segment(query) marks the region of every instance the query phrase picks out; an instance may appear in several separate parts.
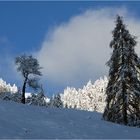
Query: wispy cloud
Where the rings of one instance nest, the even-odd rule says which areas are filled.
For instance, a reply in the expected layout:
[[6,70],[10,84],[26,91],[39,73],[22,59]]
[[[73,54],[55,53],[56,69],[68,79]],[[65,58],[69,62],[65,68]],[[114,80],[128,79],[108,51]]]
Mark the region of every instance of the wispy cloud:
[[[110,8],[95,10],[88,10],[80,15],[75,16],[68,21],[67,23],[63,23],[51,30],[45,39],[40,50],[37,55],[41,65],[44,67],[43,72],[45,78],[53,83],[66,86],[67,85],[78,86],[86,82],[90,79],[95,80],[100,76],[107,75],[108,69],[105,65],[110,56],[112,50],[109,48],[109,44],[112,38],[111,32],[115,26],[114,22],[116,14],[120,14],[120,15],[124,16],[125,22],[130,30],[131,33],[139,37],[137,40],[140,44],[140,21],[135,19],[130,16],[128,11],[124,8],[118,8],[114,9]],[[137,50],[140,55],[140,47]]]

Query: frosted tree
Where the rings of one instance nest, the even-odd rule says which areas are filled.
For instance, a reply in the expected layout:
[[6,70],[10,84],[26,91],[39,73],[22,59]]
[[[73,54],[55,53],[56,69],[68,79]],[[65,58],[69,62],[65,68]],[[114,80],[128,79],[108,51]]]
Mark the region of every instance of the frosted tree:
[[81,89],[69,88],[68,86],[64,91],[64,93],[60,94],[62,103],[63,103],[63,107],[70,108],[74,108],[84,110],[92,111],[103,112],[105,107],[105,99],[106,97],[105,92],[108,82],[108,80],[106,76],[103,78],[101,78],[95,81],[93,85],[91,81],[90,81]]
[[139,75],[140,61],[137,55],[134,50],[134,48],[136,45],[135,37],[130,34],[125,25],[122,18],[123,17],[117,16],[116,22],[116,26],[112,33],[113,35],[113,39],[110,44],[110,46],[113,50],[113,52],[111,57],[107,64],[110,68],[109,73],[109,80],[108,85],[106,91],[107,96],[106,100],[107,104],[104,112],[103,117],[105,120],[117,123],[133,126],[140,126],[140,83],[138,75]]
[[30,87],[31,87],[35,89],[37,89],[39,87],[38,84],[38,80],[37,76],[41,76],[42,75],[40,70],[41,68],[38,62],[38,60],[31,55],[30,56],[24,55],[22,55],[15,58],[15,63],[17,66],[17,71],[21,72],[22,75],[24,79],[22,90],[22,97],[21,101],[24,105],[25,103],[25,93],[27,83]]
[[0,93],[4,92],[2,93],[6,92],[15,93],[19,90],[18,89],[15,84],[12,86],[11,85],[6,83],[1,77],[0,80]]

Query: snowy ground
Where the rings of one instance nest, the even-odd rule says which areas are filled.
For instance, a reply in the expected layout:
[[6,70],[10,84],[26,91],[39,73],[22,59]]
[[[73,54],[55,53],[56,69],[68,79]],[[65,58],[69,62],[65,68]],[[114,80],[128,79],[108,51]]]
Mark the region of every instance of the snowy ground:
[[88,138],[101,138],[99,139],[108,138],[106,139],[111,138],[111,139],[116,138],[123,138],[130,139],[139,138],[140,140],[140,128],[136,128],[123,126],[115,124],[101,120],[102,115],[98,113],[92,112],[80,111],[68,109],[55,109],[38,107],[19,104],[10,102],[2,101],[0,99],[0,137],[1,139],[8,138],[33,138],[31,139],[39,138],[37,139],[46,138],[59,138],[57,139],[68,138],[74,139],[81,138],[81,139]]

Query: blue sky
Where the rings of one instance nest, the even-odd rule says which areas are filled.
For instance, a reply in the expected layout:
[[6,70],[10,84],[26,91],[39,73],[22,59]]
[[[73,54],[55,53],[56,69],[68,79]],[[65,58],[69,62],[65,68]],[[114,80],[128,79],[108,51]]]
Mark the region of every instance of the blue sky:
[[[40,55],[41,49],[43,46],[42,44],[51,38],[55,40],[54,34],[60,29],[62,28],[63,24],[66,29],[69,25],[70,27],[69,23],[74,22],[74,18],[78,15],[84,15],[85,12],[89,10],[99,11],[99,10],[107,8],[126,8],[128,13],[126,17],[132,17],[139,21],[140,15],[140,2],[119,2],[121,1],[115,2],[99,2],[95,1],[85,2],[73,2],[75,1],[67,2],[49,2],[45,1],[39,2],[40,1],[30,2],[25,1],[19,2],[8,2],[1,1],[0,4],[0,49],[1,47],[0,56],[0,62],[1,66],[0,71],[0,77],[1,77],[8,82],[15,83],[19,86],[21,86],[21,81],[20,79],[11,67],[14,65],[10,63],[14,61],[14,57],[23,53],[34,54]],[[80,71],[84,72],[77,75],[75,77],[80,80],[73,80],[69,75],[69,78],[71,81],[70,83],[66,80],[63,82],[58,83],[53,77],[51,80],[51,76],[47,75],[47,69],[46,72],[46,78],[43,78],[44,83],[44,87],[48,94],[51,95],[54,93],[62,92],[66,85],[70,86],[81,87],[90,79],[94,81],[96,79],[100,76],[103,76],[107,72],[101,72],[101,74],[97,72],[99,74],[94,73],[94,75],[90,77],[90,75],[84,77],[85,71],[81,69],[83,65],[81,63],[81,68]],[[47,57],[43,60],[48,59],[52,59]],[[109,28],[108,30],[109,34],[111,31]],[[114,19],[112,17],[112,22]],[[78,69],[75,70],[78,71]],[[88,62],[90,61],[85,61]]]

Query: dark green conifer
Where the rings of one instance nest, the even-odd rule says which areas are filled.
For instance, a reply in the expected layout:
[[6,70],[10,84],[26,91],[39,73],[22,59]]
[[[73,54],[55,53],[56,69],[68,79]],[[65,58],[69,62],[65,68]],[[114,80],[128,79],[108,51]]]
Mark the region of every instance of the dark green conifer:
[[123,21],[122,17],[118,16],[117,17],[116,22],[116,26],[112,33],[113,35],[113,39],[110,44],[110,47],[114,50],[110,59],[107,63],[110,69],[109,72],[109,82],[106,91],[107,96],[106,100],[107,104],[103,115],[104,120],[105,120],[117,123],[122,124],[133,126],[140,126],[140,81],[139,77],[140,67],[140,60],[134,50],[134,49],[136,45],[136,40],[135,42],[136,37],[131,35],[127,29]]

